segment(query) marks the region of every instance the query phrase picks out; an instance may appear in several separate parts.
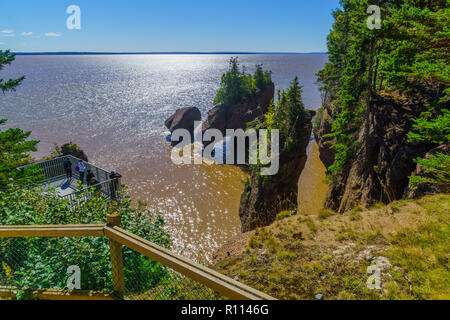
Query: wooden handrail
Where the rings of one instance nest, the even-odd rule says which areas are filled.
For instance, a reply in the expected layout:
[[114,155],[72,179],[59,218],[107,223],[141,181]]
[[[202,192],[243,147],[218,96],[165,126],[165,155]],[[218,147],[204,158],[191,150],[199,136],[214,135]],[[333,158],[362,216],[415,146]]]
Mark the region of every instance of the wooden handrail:
[[0,226],[0,238],[18,238],[35,237],[39,238],[54,237],[101,237],[105,236],[104,232],[105,224],[99,225],[51,225],[39,226],[35,225],[27,226]]
[[46,225],[40,226],[36,225],[26,226],[0,226],[0,238],[27,238],[31,237],[35,238],[62,237],[108,237],[110,240],[125,246],[185,276],[201,283],[221,294],[229,298],[239,300],[275,300],[270,296],[210,269],[184,257],[178,255],[166,249],[111,224],[99,224],[97,225]]
[[117,227],[105,226],[105,235],[114,240],[180,273],[199,282],[220,293],[232,299],[241,300],[274,300],[274,298],[250,287],[236,281],[219,273],[173,253],[168,250],[154,244],[148,241]]

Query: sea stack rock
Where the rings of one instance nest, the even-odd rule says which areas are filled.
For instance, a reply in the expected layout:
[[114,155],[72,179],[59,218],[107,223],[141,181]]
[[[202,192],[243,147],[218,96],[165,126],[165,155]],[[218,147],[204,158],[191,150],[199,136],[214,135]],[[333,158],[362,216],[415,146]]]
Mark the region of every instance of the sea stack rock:
[[189,108],[185,108],[177,110],[170,118],[165,121],[165,126],[169,129],[171,133],[178,129],[185,129],[189,131],[193,136],[195,127],[194,126],[194,122],[201,121],[201,113],[199,109],[195,107],[191,107]]
[[266,113],[271,102],[274,98],[275,86],[272,82],[265,90],[246,101],[232,105],[224,106],[226,105],[218,105],[209,111],[207,120],[203,124],[203,132],[209,129],[217,129],[221,131],[224,136],[227,129],[231,129],[235,130],[240,129],[246,130],[247,123],[252,121]]
[[306,164],[307,156],[306,150],[309,143],[312,131],[312,119],[315,115],[315,111],[308,110],[304,118],[296,126],[296,136],[298,137],[296,145],[292,150],[280,154],[280,168],[278,173],[274,176],[264,178],[259,173],[259,171],[251,172],[251,177],[247,184],[241,197],[240,208],[239,213],[242,225],[241,230],[244,233],[272,224],[275,220],[277,215],[280,211],[280,206],[287,210],[296,210],[298,199],[298,182],[301,174]]

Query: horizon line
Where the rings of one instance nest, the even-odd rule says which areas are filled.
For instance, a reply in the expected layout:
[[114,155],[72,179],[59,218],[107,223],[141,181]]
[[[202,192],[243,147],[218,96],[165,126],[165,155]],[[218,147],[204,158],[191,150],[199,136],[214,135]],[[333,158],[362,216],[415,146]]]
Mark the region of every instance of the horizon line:
[[92,52],[86,51],[87,52],[71,51],[56,51],[54,52],[13,52],[14,54],[19,55],[146,55],[171,54],[175,55],[180,54],[193,54],[191,55],[200,54],[205,55],[210,54],[219,55],[224,54],[255,55],[297,55],[320,54],[328,54],[328,52],[257,52],[235,51],[227,51],[207,52],[185,51],[171,51],[151,52],[153,51],[145,52],[95,52],[97,51]]

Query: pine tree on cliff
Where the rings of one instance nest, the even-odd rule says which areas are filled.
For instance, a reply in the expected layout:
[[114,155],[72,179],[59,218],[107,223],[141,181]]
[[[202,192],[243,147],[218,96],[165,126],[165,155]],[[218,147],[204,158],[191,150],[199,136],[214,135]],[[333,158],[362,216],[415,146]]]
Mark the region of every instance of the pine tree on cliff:
[[[371,135],[370,126],[376,113],[374,101],[386,99],[395,101],[413,100],[419,96],[419,104],[427,121],[432,121],[443,114],[443,108],[448,110],[449,94],[449,63],[450,59],[448,30],[450,11],[445,0],[421,2],[411,0],[399,1],[378,1],[382,14],[381,30],[371,30],[365,26],[368,16],[366,10],[371,3],[367,1],[341,0],[342,9],[338,9],[333,13],[335,22],[328,38],[329,62],[318,75],[327,96],[328,110],[331,114],[332,131],[327,137],[332,139],[332,148],[336,150],[335,162],[329,169],[333,181],[341,186],[331,191],[331,195],[337,203],[332,204],[334,209],[345,209],[357,203],[347,203],[342,197],[349,173],[355,162],[359,160],[359,166],[363,167],[368,180],[377,185],[371,192],[380,194],[367,194],[365,201],[392,200],[401,196],[399,187],[395,193],[391,191],[385,182],[386,177],[380,174],[373,160],[375,150],[364,140]],[[433,143],[429,140],[429,146],[433,148]]]
[[221,84],[214,101],[215,104],[221,104],[225,106],[234,104],[244,102],[253,96],[263,91],[272,83],[270,71],[263,71],[262,65],[257,65],[255,75],[247,74],[244,67],[240,71],[240,65],[237,57],[232,57],[229,62],[229,70],[221,76]]
[[312,130],[312,118],[316,112],[306,110],[302,101],[302,88],[299,83],[298,77],[294,78],[288,90],[278,92],[278,103],[272,102],[264,116],[256,119],[248,124],[248,128],[258,129],[279,130],[279,159],[280,169],[278,173],[272,176],[261,176],[261,164],[250,166],[251,177],[246,183],[245,189],[242,195],[239,214],[241,219],[243,232],[247,232],[256,228],[269,225],[274,221],[277,214],[284,210],[293,212],[297,211],[298,193],[298,181],[307,160],[306,149],[309,144]]
[[247,100],[251,92],[251,88],[248,83],[246,79],[244,69],[241,73],[237,56],[230,59],[229,66],[229,71],[222,75],[221,82],[221,86],[216,96],[215,100],[215,104],[219,104],[227,105],[236,103]]
[[[4,131],[0,131],[0,190],[5,189],[7,185],[16,184],[29,184],[39,180],[36,169],[31,167],[24,170],[16,170],[16,168],[29,163],[30,159],[29,152],[36,151],[36,146],[38,141],[27,140],[32,132],[25,132],[20,129],[12,128]],[[0,78],[0,88],[3,93],[15,90],[26,77],[21,77],[17,79],[10,79],[6,81]],[[14,61],[15,55],[10,53],[10,51],[0,51],[0,71],[7,65]],[[0,119],[0,126],[5,124],[6,119]]]

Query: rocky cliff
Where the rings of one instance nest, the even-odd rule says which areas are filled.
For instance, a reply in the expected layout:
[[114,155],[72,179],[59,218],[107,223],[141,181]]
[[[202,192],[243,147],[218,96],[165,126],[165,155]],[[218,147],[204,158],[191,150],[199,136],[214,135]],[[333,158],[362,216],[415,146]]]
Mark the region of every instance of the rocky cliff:
[[328,99],[326,99],[322,110],[320,116],[320,122],[314,126],[313,130],[315,139],[318,146],[320,155],[319,156],[326,168],[328,168],[334,163],[335,155],[335,150],[331,148],[330,138],[324,137],[332,132],[332,113]]
[[[344,167],[343,172],[332,180],[325,202],[325,207],[342,213],[359,205],[367,207],[378,202],[386,203],[412,195],[411,189],[408,191],[409,178],[416,169],[415,158],[424,156],[427,152],[439,146],[428,143],[414,143],[408,140],[407,135],[412,129],[413,119],[419,117],[427,101],[420,101],[398,102],[388,98],[376,97],[369,104],[366,120],[361,127],[358,137],[358,143],[350,162]],[[324,140],[323,135],[330,131],[330,127],[323,121],[316,135],[323,154],[328,154],[329,150],[319,143]],[[325,159],[324,164],[329,166],[329,159]]]
[[312,119],[315,114],[315,111],[308,111],[305,116],[296,126],[297,133],[296,134],[297,139],[296,146],[289,152],[282,152],[280,155],[280,169],[277,175],[268,177],[261,176],[258,171],[253,171],[242,195],[239,213],[242,225],[242,232],[247,232],[255,229],[259,227],[267,226],[274,222],[277,214],[283,210],[296,210],[298,197],[298,182],[305,165],[307,159],[306,150],[310,140],[312,129]]
[[217,129],[221,131],[224,136],[227,129],[246,129],[247,123],[252,121],[266,113],[271,102],[274,99],[275,87],[273,83],[263,91],[249,100],[248,101],[228,106],[218,105],[209,111],[207,120],[203,124],[203,132],[209,129]]

